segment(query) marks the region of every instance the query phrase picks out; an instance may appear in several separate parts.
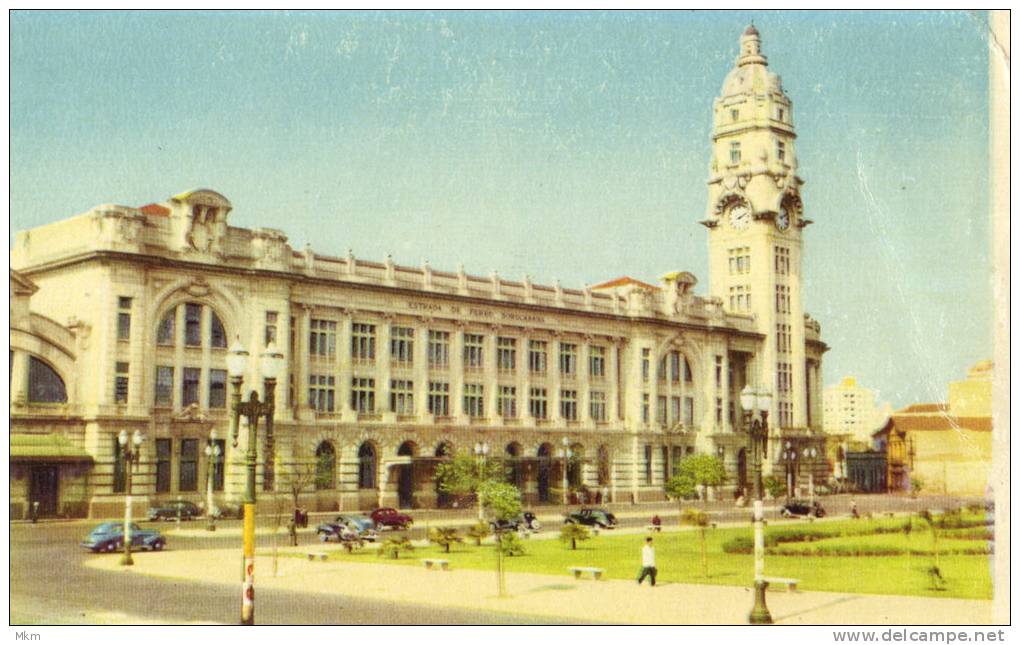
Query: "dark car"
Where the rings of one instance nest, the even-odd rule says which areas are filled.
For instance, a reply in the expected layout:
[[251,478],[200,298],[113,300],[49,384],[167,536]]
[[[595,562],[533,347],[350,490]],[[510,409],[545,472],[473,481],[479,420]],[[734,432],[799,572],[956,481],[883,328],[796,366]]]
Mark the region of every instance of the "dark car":
[[[99,525],[91,531],[81,543],[81,546],[95,552],[112,552],[123,548],[124,542],[124,522],[108,522]],[[150,529],[142,529],[136,524],[131,524],[131,543],[133,548],[146,549],[157,551],[164,549],[167,541],[158,531]]]
[[338,515],[334,521],[319,524],[316,530],[320,540],[324,542],[334,538],[340,542],[359,538],[366,541],[373,542],[379,537],[375,529],[375,525],[371,518],[362,516],[356,516]]
[[183,500],[176,500],[170,502],[151,507],[148,512],[148,519],[151,521],[166,520],[175,520],[179,518],[182,520],[190,520],[200,516],[204,513],[197,505],[189,501]]
[[796,516],[803,517],[807,517],[812,516],[820,518],[825,516],[825,511],[818,502],[809,503],[801,500],[791,500],[784,505],[781,510],[781,515],[788,518]]
[[401,513],[393,508],[380,508],[371,512],[370,517],[377,530],[382,530],[383,528],[400,529],[405,529],[410,527],[413,523],[413,519],[408,515]]
[[615,516],[606,509],[586,508],[582,508],[581,510],[568,515],[563,523],[567,524],[574,523],[589,526],[596,526],[600,528],[614,528],[617,523]]
[[508,520],[496,520],[490,523],[490,527],[493,532],[502,531],[520,531],[525,530],[538,531],[541,525],[533,512],[524,512],[516,517]]

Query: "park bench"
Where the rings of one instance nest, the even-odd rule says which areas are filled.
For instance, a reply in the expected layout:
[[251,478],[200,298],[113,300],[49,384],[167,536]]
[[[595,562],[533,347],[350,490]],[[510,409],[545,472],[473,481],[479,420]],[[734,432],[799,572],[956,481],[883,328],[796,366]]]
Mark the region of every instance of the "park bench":
[[661,523],[660,525],[650,524],[651,525],[646,525],[646,530],[650,532],[661,532],[662,528]]
[[771,577],[767,577],[763,579],[766,583],[780,585],[784,585],[787,592],[796,592],[799,579]]
[[309,561],[319,560],[322,561],[326,561],[328,558],[328,554],[325,552],[316,551],[318,552],[307,552],[306,555]]
[[573,574],[576,579],[580,579],[582,573],[591,573],[593,580],[599,580],[604,572],[604,569],[592,567],[567,567]]
[[422,559],[423,564],[426,569],[432,569],[434,566],[441,569],[445,571],[449,571],[449,560],[443,559]]

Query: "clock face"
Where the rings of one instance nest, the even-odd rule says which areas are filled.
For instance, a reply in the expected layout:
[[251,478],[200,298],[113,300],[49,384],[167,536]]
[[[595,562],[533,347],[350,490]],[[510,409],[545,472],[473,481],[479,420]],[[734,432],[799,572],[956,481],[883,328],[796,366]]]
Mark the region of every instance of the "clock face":
[[775,220],[776,227],[781,231],[785,231],[789,228],[791,221],[791,217],[792,217],[790,209],[785,205],[783,205]]
[[734,228],[741,229],[745,228],[751,222],[751,211],[745,204],[740,204],[730,209],[730,223]]

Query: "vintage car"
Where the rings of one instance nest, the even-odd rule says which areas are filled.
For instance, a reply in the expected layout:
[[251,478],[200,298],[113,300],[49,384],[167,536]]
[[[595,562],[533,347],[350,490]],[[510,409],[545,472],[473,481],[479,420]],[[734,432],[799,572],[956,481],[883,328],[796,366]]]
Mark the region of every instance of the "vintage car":
[[157,505],[150,508],[148,512],[148,518],[151,521],[166,520],[174,520],[179,519],[187,521],[203,515],[203,511],[195,503],[185,500],[176,500]]
[[818,501],[810,503],[800,500],[791,500],[782,507],[780,512],[782,516],[788,518],[797,516],[800,517],[807,517],[812,516],[820,518],[825,516],[825,511]]
[[[124,548],[124,522],[106,522],[94,528],[81,543],[81,547],[88,549],[94,552],[112,552]],[[142,529],[136,524],[131,524],[131,540],[132,548],[145,549],[159,551],[165,548],[166,541],[159,531],[148,529]]]
[[316,530],[320,540],[324,542],[334,538],[340,542],[358,538],[370,542],[377,541],[378,535],[374,523],[370,517],[360,516],[338,515],[334,521],[319,524]]
[[371,512],[370,517],[377,530],[383,530],[384,528],[399,529],[405,529],[410,527],[413,523],[413,519],[408,515],[401,513],[393,508],[380,508]]
[[493,532],[506,531],[538,531],[541,526],[534,513],[529,511],[522,513],[516,517],[508,520],[497,520],[490,522],[490,527]]
[[583,508],[580,510],[570,514],[566,517],[564,523],[569,524],[574,523],[589,526],[596,526],[600,528],[613,528],[617,525],[617,521],[614,515],[606,509],[594,508]]

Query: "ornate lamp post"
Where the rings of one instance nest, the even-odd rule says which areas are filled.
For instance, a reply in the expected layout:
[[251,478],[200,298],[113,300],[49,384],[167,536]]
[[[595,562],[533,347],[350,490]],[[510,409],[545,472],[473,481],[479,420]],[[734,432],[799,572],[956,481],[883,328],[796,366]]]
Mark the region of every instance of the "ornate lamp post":
[[[480,486],[485,475],[486,458],[490,448],[488,444],[484,442],[476,442],[474,449],[474,453],[476,457],[476,470],[478,474],[476,485]],[[477,493],[478,501],[478,520],[483,523],[484,520],[483,502],[480,488]]]
[[563,504],[567,506],[568,496],[568,489],[569,485],[568,476],[568,461],[573,455],[572,451],[569,447],[569,439],[565,435],[561,440],[562,446],[558,451],[559,457],[563,460],[562,477]]
[[207,459],[207,501],[206,505],[208,522],[207,531],[216,531],[214,502],[213,498],[214,486],[214,474],[216,466],[221,462],[223,455],[220,447],[216,440],[217,436],[214,428],[210,433],[209,440],[205,448],[205,452]]
[[124,463],[125,470],[126,488],[124,530],[124,552],[120,561],[121,565],[130,566],[134,564],[131,552],[132,536],[131,532],[132,512],[132,475],[133,467],[138,465],[140,457],[140,446],[143,441],[143,436],[139,430],[134,431],[130,443],[127,430],[121,430],[118,436],[118,443],[121,449],[120,456]]
[[818,454],[816,448],[812,446],[804,449],[803,454],[804,459],[808,461],[809,481],[809,496],[812,506],[814,502],[814,466],[815,460]]
[[794,493],[794,488],[796,464],[798,456],[798,452],[796,447],[792,445],[790,441],[786,441],[783,452],[781,457],[786,469],[786,495],[788,499],[792,497],[797,497]]
[[242,500],[244,512],[243,539],[244,575],[242,593],[241,625],[254,625],[254,575],[255,535],[255,508],[256,498],[255,489],[257,454],[257,430],[259,418],[266,417],[267,444],[271,444],[274,409],[276,378],[283,357],[277,350],[274,343],[270,343],[261,357],[261,373],[264,379],[266,401],[260,401],[257,391],[251,391],[248,402],[241,402],[241,387],[249,353],[241,346],[240,341],[235,341],[228,352],[227,366],[232,386],[231,425],[232,446],[238,447],[239,419],[244,416],[248,424],[248,441],[246,455],[247,477],[245,492]]
[[754,494],[753,511],[754,533],[754,573],[755,595],[754,604],[748,620],[752,624],[769,624],[773,622],[767,607],[765,595],[767,583],[764,579],[763,493],[762,474],[762,462],[767,453],[768,429],[767,421],[771,400],[770,392],[763,388],[756,390],[748,384],[741,393],[740,399],[745,419],[745,426],[748,433],[750,446],[754,467]]

